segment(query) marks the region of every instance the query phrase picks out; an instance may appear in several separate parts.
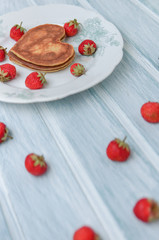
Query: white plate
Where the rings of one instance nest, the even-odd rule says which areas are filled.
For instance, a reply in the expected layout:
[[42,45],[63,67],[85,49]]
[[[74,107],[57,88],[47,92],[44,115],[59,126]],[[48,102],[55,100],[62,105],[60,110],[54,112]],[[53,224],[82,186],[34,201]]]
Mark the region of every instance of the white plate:
[[[82,26],[79,32],[76,36],[68,38],[65,40],[73,45],[75,49],[76,55],[74,62],[82,63],[86,69],[86,74],[78,78],[71,75],[69,68],[55,73],[50,73],[46,75],[47,83],[44,88],[37,90],[30,90],[25,87],[25,79],[27,75],[31,73],[31,70],[18,66],[16,66],[17,70],[17,77],[13,80],[6,83],[0,83],[0,101],[15,103],[23,103],[42,102],[60,99],[87,89],[97,84],[109,76],[117,65],[121,60],[123,55],[123,40],[121,34],[113,24],[107,21],[100,15],[94,12],[86,10],[77,6],[56,4],[50,4],[52,5],[29,7],[17,12],[10,13],[1,17],[0,18],[0,45],[7,47],[8,51],[15,43],[14,40],[10,39],[9,34],[11,28],[14,24],[18,24],[23,20],[23,26],[28,29],[38,25],[47,23],[63,25],[66,22],[75,18],[82,24]],[[95,54],[91,56],[83,56],[78,53],[78,46],[84,39],[93,39],[96,43],[98,48]],[[8,58],[4,63],[10,62]]]

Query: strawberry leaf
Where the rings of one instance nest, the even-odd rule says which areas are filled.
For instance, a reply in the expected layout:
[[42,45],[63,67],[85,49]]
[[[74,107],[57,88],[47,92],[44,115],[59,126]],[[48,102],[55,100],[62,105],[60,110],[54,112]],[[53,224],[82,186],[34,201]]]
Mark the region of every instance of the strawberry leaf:
[[71,26],[72,26],[73,24],[74,28],[78,28],[79,26],[79,22],[78,24],[77,19],[73,19],[75,20],[72,20],[68,22],[70,27]]
[[47,82],[45,78],[46,73],[44,73],[38,72],[37,78],[38,77],[39,77],[41,82],[43,85]]
[[34,165],[35,167],[39,165],[42,167],[44,166],[45,168],[46,164],[44,160],[44,157],[43,156],[39,156],[35,154],[34,153],[31,157],[31,158],[34,162]]
[[79,64],[73,68],[73,73],[72,71],[73,75],[78,76],[82,76],[80,75],[84,74],[85,70],[84,66],[81,64]]

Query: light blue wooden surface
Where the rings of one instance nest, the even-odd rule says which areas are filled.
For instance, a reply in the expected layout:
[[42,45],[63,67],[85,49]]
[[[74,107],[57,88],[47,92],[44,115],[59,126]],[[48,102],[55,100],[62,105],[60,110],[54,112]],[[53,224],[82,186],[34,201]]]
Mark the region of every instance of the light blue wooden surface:
[[[152,15],[154,14],[149,12],[151,11],[157,14],[156,18],[157,16],[158,18],[159,8],[158,0],[152,0],[154,1],[150,0],[140,0],[141,4],[140,6],[143,8],[145,7],[145,10],[150,11],[148,12]],[[146,6],[141,5],[143,4]]]
[[[0,103],[0,121],[4,121],[11,130],[14,140],[10,140],[0,146],[1,163],[0,168],[0,203],[2,207],[5,219],[2,219],[2,231],[0,227],[0,239],[5,239],[3,228],[8,235],[10,231],[13,240],[49,240],[53,239],[62,240],[72,239],[72,235],[76,228],[86,224],[91,226],[99,233],[103,240],[139,240],[158,240],[159,232],[159,222],[147,225],[140,222],[133,216],[132,209],[136,200],[144,196],[150,197],[159,201],[159,151],[158,147],[159,131],[159,125],[151,125],[145,122],[140,115],[140,106],[147,101],[159,101],[159,78],[158,65],[159,33],[158,29],[159,19],[159,9],[157,0],[98,0],[25,0],[18,1],[2,0],[0,15],[29,6],[53,3],[64,3],[73,4],[97,11],[117,26],[122,33],[125,41],[123,60],[110,77],[97,86],[84,92],[59,101],[39,104],[20,105]],[[105,154],[106,145],[115,137],[122,137],[126,135],[132,151],[129,161],[122,164],[117,164],[108,160]],[[39,152],[44,155],[50,168],[46,175],[38,179],[29,175],[24,168],[24,160],[26,155],[31,152]]]
[[2,237],[3,235],[3,239],[6,240],[11,240],[11,236],[9,232],[9,230],[6,223],[2,210],[0,205],[0,233]]

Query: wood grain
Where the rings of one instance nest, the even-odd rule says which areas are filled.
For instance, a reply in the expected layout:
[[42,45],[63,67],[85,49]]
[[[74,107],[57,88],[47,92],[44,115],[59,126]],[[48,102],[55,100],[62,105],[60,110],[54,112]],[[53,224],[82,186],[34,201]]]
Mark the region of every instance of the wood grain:
[[0,233],[4,240],[11,240],[11,237],[7,226],[2,210],[0,205],[0,224],[1,222],[0,227]]
[[152,0],[154,1],[150,0],[139,0],[146,8],[152,11],[158,15],[159,15],[159,7],[158,0]]

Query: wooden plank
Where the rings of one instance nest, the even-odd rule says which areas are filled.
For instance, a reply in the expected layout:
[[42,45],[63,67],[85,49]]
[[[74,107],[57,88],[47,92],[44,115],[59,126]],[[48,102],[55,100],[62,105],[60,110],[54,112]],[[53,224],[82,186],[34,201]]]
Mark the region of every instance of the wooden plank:
[[143,4],[146,6],[144,7],[146,7],[150,10],[157,14],[158,16],[159,14],[159,7],[158,0],[152,0],[154,1],[150,0],[137,0],[139,1]]
[[[99,221],[98,216],[93,212],[92,208],[83,193],[80,187],[66,163],[64,157],[60,152],[48,129],[42,120],[42,116],[39,116],[37,109],[38,105],[18,105],[4,104],[0,103],[1,115],[1,121],[6,122],[14,138],[13,140],[8,141],[2,145],[0,150],[1,158],[0,173],[3,180],[3,185],[6,190],[3,191],[6,199],[6,203],[14,215],[13,217],[18,223],[21,230],[19,237],[19,239],[35,240],[44,239],[49,240],[53,237],[55,239],[71,239],[75,229],[85,224],[90,225],[103,237],[107,235]],[[46,175],[38,178],[32,176],[25,170],[24,163],[25,156],[31,152],[39,153],[44,155],[49,166],[49,170]],[[10,224],[11,232],[13,226]]]

